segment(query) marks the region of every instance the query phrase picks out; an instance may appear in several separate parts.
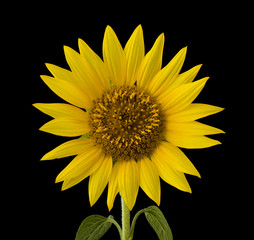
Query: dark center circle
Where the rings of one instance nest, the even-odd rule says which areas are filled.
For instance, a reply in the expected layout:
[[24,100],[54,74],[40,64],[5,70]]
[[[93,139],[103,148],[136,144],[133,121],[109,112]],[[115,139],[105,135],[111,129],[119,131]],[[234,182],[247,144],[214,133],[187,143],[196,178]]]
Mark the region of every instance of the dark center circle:
[[150,95],[147,91],[142,91],[135,86],[123,86],[121,87],[114,87],[104,92],[100,98],[93,102],[93,106],[89,113],[89,124],[91,128],[90,137],[95,139],[96,143],[102,145],[102,148],[105,154],[110,155],[116,160],[119,159],[135,159],[137,160],[145,156],[149,156],[156,147],[159,140],[162,140],[162,136],[164,129],[164,122],[160,107]]

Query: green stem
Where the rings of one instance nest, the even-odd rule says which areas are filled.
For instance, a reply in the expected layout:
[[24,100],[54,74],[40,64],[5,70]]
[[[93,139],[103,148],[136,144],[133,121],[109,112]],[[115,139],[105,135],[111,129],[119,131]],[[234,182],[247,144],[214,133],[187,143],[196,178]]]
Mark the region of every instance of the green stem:
[[124,201],[121,195],[122,216],[122,240],[130,240],[130,211]]

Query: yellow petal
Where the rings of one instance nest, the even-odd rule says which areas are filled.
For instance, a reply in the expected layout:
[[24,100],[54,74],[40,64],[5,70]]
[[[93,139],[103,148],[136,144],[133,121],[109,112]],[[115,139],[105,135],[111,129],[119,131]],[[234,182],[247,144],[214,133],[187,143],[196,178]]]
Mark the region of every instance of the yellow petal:
[[123,85],[126,81],[126,59],[124,51],[115,33],[111,27],[107,26],[104,37],[103,44],[103,58],[106,65],[110,74],[110,78],[115,85]]
[[225,133],[225,132],[217,128],[195,121],[190,121],[192,122],[168,122],[167,126],[167,130],[173,133],[183,135],[210,135],[214,134]]
[[209,138],[205,136],[199,135],[201,136],[195,135],[183,135],[175,134],[169,131],[167,131],[165,135],[166,140],[175,145],[182,148],[193,149],[207,148],[213,146],[220,144],[221,144],[219,141]]
[[108,187],[107,204],[109,210],[110,212],[113,206],[114,202],[116,196],[119,191],[118,180],[118,176],[119,170],[122,164],[122,161],[116,161],[116,162],[113,167],[111,176],[110,177]]
[[149,159],[146,157],[142,158],[144,159],[138,160],[138,164],[140,171],[140,185],[141,187],[148,196],[159,205],[160,205],[161,194],[161,190],[160,181],[156,165]]
[[82,90],[76,87],[76,86],[69,82],[62,80],[42,75],[44,76],[40,76],[45,83],[53,92],[66,101],[72,104],[81,108],[85,108],[89,109],[91,106],[91,100],[89,99],[87,94]]
[[154,44],[152,48],[146,55],[141,63],[137,76],[137,86],[142,89],[147,89],[151,80],[152,80],[154,76],[158,73],[161,68],[162,64],[162,60],[164,44],[165,37],[164,39],[164,34],[161,34],[157,39]]
[[87,75],[87,71],[85,61],[78,52],[67,46],[64,46],[64,51],[66,60],[72,72],[73,76],[75,76],[76,83],[75,83],[78,88],[84,89],[89,92],[89,93],[93,98],[94,93],[89,88],[91,84],[89,81],[90,80]]
[[172,83],[179,73],[184,63],[187,51],[187,47],[185,47],[178,52],[174,58],[170,61],[168,65],[163,68],[152,80],[149,84],[149,90],[154,96],[158,96],[159,95],[167,89],[169,85],[173,84]]
[[54,149],[43,156],[41,160],[49,160],[67,157],[80,154],[84,152],[89,148],[91,148],[94,144],[93,140],[81,138],[79,139],[75,139],[64,143]]
[[68,104],[60,103],[51,103],[49,104],[37,103],[32,105],[44,113],[54,118],[65,117],[71,117],[77,119],[84,120],[82,119],[87,119],[87,113],[80,109],[74,106]]
[[126,83],[129,85],[134,85],[136,78],[137,72],[145,54],[145,49],[144,44],[143,31],[141,25],[139,25],[135,30],[125,46],[124,51],[126,56],[127,66],[127,74]]
[[51,72],[54,77],[65,81],[70,82],[74,84],[77,84],[77,80],[74,74],[70,71],[57,66],[52,64],[46,63],[46,66],[50,72]]
[[191,162],[181,150],[174,145],[170,143],[162,141],[159,145],[158,148],[158,153],[161,154],[161,158],[165,158],[163,159],[168,162],[168,164],[177,170],[182,172],[200,177],[200,175],[194,166]]
[[88,63],[89,63],[91,67],[95,72],[101,85],[106,89],[110,88],[109,74],[105,65],[102,60],[86,43],[81,39],[78,40],[80,52],[81,56],[85,58]]
[[66,117],[62,117],[60,118],[54,119],[50,121],[41,127],[40,130],[46,132],[56,135],[70,137],[80,136],[90,131],[90,128],[88,124],[88,116],[87,118],[82,120],[83,121],[74,118]]
[[103,90],[102,86],[95,71],[91,65],[87,62],[87,60],[78,53],[72,49],[66,46],[64,46],[64,50],[66,59],[72,71],[77,77],[78,81],[79,79],[79,84],[81,88],[84,88],[89,95],[92,100],[96,99],[100,95]]
[[179,86],[183,84],[190,83],[194,80],[197,75],[199,71],[202,66],[202,64],[201,64],[199,65],[198,65],[185,72],[180,74],[181,75],[178,75],[174,82],[171,84],[175,87]]
[[151,159],[152,161],[156,166],[158,170],[158,172],[160,176],[164,181],[180,190],[187,192],[191,192],[191,189],[185,177],[184,173],[178,171],[172,167],[164,156],[163,152],[159,152],[161,151],[159,149],[155,149],[157,150],[152,154]]
[[76,185],[85,179],[86,177],[84,179],[83,175],[80,175],[80,176],[73,178],[64,180],[62,186],[61,190],[63,191],[68,189]]
[[121,195],[122,196],[124,201],[128,207],[130,211],[131,211],[136,201],[136,199],[138,192],[140,180],[139,172],[139,168],[135,160],[126,160],[128,161],[123,160],[118,174],[118,182]]
[[220,107],[204,104],[194,103],[185,108],[184,110],[177,113],[171,114],[167,116],[168,121],[182,122],[186,122],[196,120],[210,115],[215,114],[225,109]]
[[162,87],[155,93],[153,94],[157,96],[157,100],[159,101],[164,98],[170,95],[173,90],[182,85],[187,83],[191,83],[195,78],[199,71],[202,65],[197,65],[191,69],[175,77],[171,83],[164,87]]
[[56,181],[57,182],[65,181],[66,180],[81,176],[82,174],[83,179],[90,175],[98,169],[102,163],[103,159],[103,156],[102,151],[99,147],[95,146],[94,146],[90,148],[85,152],[75,157],[63,171],[57,176]]
[[101,165],[98,169],[98,170],[93,173],[90,177],[89,180],[89,195],[90,205],[93,206],[96,202],[104,190],[108,182],[111,175],[113,162],[112,161],[112,157],[110,156],[106,156],[108,157],[105,157]]
[[90,175],[101,165],[103,160],[103,156],[101,154],[97,160],[96,164],[88,169],[84,170],[78,175],[77,176],[65,179],[62,186],[62,191],[72,187],[73,186],[77,184],[86,178]]
[[162,100],[164,101],[161,100],[162,105],[161,106],[165,112],[166,116],[168,114],[172,114],[181,111],[187,107],[192,103],[202,90],[205,85],[205,84],[209,78],[208,77],[191,83],[185,84],[177,88],[169,95]]

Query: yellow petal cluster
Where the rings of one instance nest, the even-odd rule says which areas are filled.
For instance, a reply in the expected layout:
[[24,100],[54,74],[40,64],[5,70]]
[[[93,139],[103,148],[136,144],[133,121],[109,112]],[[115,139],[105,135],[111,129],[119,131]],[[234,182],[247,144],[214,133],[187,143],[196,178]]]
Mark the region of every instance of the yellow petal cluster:
[[[138,193],[139,187],[153,200],[159,205],[161,200],[161,193],[160,178],[169,184],[183,191],[192,192],[184,174],[189,174],[200,177],[199,172],[180,148],[205,148],[220,144],[217,140],[212,139],[206,135],[224,133],[220,129],[206,125],[197,121],[199,119],[220,112],[223,108],[200,103],[193,103],[204,87],[209,77],[194,81],[202,65],[198,65],[185,72],[180,73],[186,57],[187,47],[182,48],[167,65],[162,68],[162,58],[165,38],[163,33],[158,37],[150,50],[145,55],[145,48],[142,28],[139,24],[124,47],[120,43],[115,33],[111,27],[107,26],[103,41],[103,60],[82,40],[78,39],[80,53],[75,51],[69,47],[64,46],[65,58],[71,70],[67,70],[52,64],[45,64],[53,76],[40,76],[46,85],[56,94],[67,102],[47,104],[37,103],[33,105],[44,113],[54,118],[39,129],[55,135],[70,137],[77,137],[57,147],[43,156],[41,160],[49,160],[71,156],[76,156],[69,164],[56,178],[56,182],[63,182],[62,189],[68,189],[89,176],[89,197],[91,205],[95,203],[108,185],[108,195],[107,202],[109,210],[112,209],[115,197],[119,191],[130,211],[135,204]],[[103,93],[111,88],[112,84],[116,86],[134,86],[149,93],[161,108],[165,119],[165,131],[162,139],[151,155],[138,159],[125,160],[121,159],[112,159],[112,156],[105,154],[100,145],[95,142],[93,138],[78,138],[90,132],[89,117],[89,111],[92,107],[95,100],[101,97]]]

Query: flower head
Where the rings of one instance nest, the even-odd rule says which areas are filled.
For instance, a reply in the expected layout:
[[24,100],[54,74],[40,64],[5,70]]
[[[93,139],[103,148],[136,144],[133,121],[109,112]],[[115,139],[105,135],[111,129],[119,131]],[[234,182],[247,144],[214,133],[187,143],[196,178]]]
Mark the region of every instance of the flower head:
[[70,163],[56,178],[56,182],[63,182],[62,190],[68,189],[89,176],[89,197],[91,205],[95,203],[108,184],[108,197],[107,202],[109,210],[113,207],[115,196],[120,192],[129,209],[133,209],[140,186],[149,197],[159,205],[161,196],[160,177],[169,184],[183,191],[192,192],[184,174],[190,174],[200,177],[199,173],[187,157],[179,148],[207,148],[221,143],[205,136],[224,132],[219,129],[195,121],[206,116],[220,112],[223,108],[193,102],[204,87],[208,77],[194,81],[201,65],[196,66],[184,73],[180,73],[186,56],[187,48],[180,49],[177,55],[162,69],[162,58],[164,43],[164,34],[160,35],[149,52],[145,55],[145,51],[142,27],[139,25],[134,32],[123,49],[115,33],[110,26],[106,28],[103,44],[103,60],[83,41],[79,39],[79,53],[68,47],[64,47],[65,55],[70,71],[51,64],[45,64],[54,77],[46,76],[41,76],[42,80],[47,84],[49,88],[68,103],[34,104],[36,108],[53,117],[51,121],[42,126],[40,130],[60,136],[71,137],[80,137],[59,146],[43,156],[42,160],[48,160],[76,155]]

